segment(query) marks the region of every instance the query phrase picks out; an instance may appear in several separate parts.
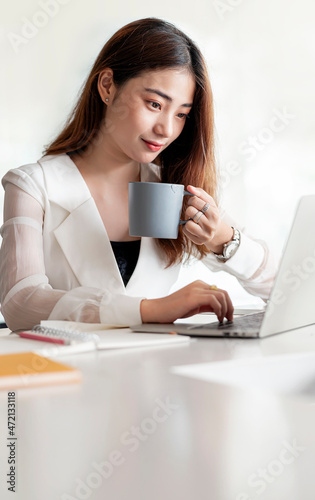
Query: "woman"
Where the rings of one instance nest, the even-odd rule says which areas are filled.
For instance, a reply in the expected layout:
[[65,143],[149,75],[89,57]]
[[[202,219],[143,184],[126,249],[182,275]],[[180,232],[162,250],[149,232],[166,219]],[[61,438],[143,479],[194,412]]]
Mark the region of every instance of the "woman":
[[[265,246],[240,232],[226,215],[221,214],[216,204],[216,173],[214,160],[212,95],[205,63],[199,50],[187,36],[166,21],[150,18],[133,22],[119,30],[104,46],[93,67],[74,110],[63,131],[46,149],[44,155],[38,162],[9,171],[2,180],[5,191],[4,223],[2,233],[0,281],[2,312],[8,325],[12,330],[31,327],[43,319],[57,319],[104,323],[124,326],[141,322],[169,322],[203,311],[214,311],[220,321],[233,318],[233,307],[227,293],[199,280],[168,296],[168,291],[176,280],[184,257],[198,256],[211,270],[225,270],[233,274],[248,291],[264,298],[268,297],[274,274],[274,267]],[[184,184],[194,196],[185,202],[182,216],[190,221],[181,229],[177,240],[136,239],[128,235],[128,183],[133,181],[151,181]]]

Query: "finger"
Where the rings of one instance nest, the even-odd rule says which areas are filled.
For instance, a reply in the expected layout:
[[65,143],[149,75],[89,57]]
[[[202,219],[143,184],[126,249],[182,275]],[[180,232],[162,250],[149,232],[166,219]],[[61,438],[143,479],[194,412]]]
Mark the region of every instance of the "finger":
[[206,302],[208,303],[211,308],[210,310],[215,313],[219,321],[222,322],[224,318],[224,315],[222,315],[222,305],[216,294],[212,293],[207,293],[205,297]]
[[233,321],[233,317],[234,307],[232,303],[232,301],[227,291],[226,290],[218,289],[218,291],[222,292],[225,296],[225,298],[227,306],[227,310],[225,316],[229,321]]
[[195,314],[202,312],[211,312],[215,313],[219,321],[221,321],[222,313],[222,308],[221,304],[214,294],[205,293],[201,292],[201,294],[197,297],[195,299],[190,306],[187,303],[187,309],[182,317],[188,317]]
[[219,321],[223,322],[223,321],[226,316],[228,309],[226,297],[224,293],[218,290],[215,291],[211,290],[211,293],[214,294],[216,299],[220,302],[221,306],[221,314],[219,318]]
[[186,289],[188,293],[184,302],[181,300],[181,305],[185,307],[183,307],[179,317],[188,317],[192,315],[196,314],[202,311],[205,312],[214,312],[217,316],[220,322],[225,317],[222,314],[222,305],[215,293],[208,293],[213,291],[209,290],[209,285],[201,281],[197,281],[177,292],[172,295],[174,296],[179,293],[179,294]]
[[186,220],[192,220],[192,221],[197,223],[197,219],[198,219],[200,215],[201,217],[199,220],[204,216],[201,211],[192,206],[191,206],[187,208],[185,212],[185,216]]
[[204,237],[204,233],[202,227],[198,224],[192,221],[188,221],[183,228],[183,232],[188,238],[194,242],[201,243],[203,243],[205,239]]
[[[188,206],[185,212],[184,216],[185,220],[194,222],[195,224],[200,226],[209,233],[213,230],[216,223],[217,213],[217,208],[211,207],[208,203],[201,202],[202,204],[199,211],[195,206]],[[205,208],[205,211],[202,210]]]
[[206,207],[206,211],[210,211],[214,209],[217,209],[217,206],[214,200],[209,196],[207,197],[207,201],[196,196],[194,196],[194,197],[188,200],[187,207],[194,207],[196,210],[201,211]]
[[218,319],[222,322],[227,313],[228,309],[228,305],[225,292],[224,290],[214,290],[210,288],[209,284],[202,281],[196,281],[195,284],[199,290],[200,299],[199,306],[204,306],[205,304],[209,304],[213,312],[217,315]]
[[187,190],[196,196],[190,197],[188,201],[189,206],[190,205],[196,203],[198,200],[202,202],[203,200],[203,206],[205,202],[208,202],[214,205],[215,205],[214,199],[205,191],[201,188],[198,188],[191,185],[187,185]]
[[[184,234],[194,242],[196,242],[196,237],[198,240],[198,244],[204,243],[212,237],[214,233],[215,229],[214,224],[209,221],[205,216],[206,215],[199,212],[193,211],[191,212],[187,209],[186,214],[188,221],[183,228]],[[188,217],[188,214],[192,215],[192,217]]]
[[222,314],[219,321],[223,321],[224,317],[226,317],[229,321],[233,321],[233,316],[234,308],[230,297],[227,291],[222,289],[217,289],[217,290],[209,288],[209,285],[202,281],[201,281],[199,285],[208,295],[211,294],[215,294],[216,299],[217,298],[221,305],[222,309]]
[[[212,223],[207,219],[206,214],[204,214],[200,211],[196,211],[196,208],[189,207],[185,213],[185,218],[187,221],[185,227],[195,236],[202,237],[206,236],[208,237],[212,230]],[[206,234],[203,232],[206,231]]]
[[[215,305],[217,308],[217,302],[220,306],[221,307],[214,311],[218,317],[218,320],[222,323],[227,314],[228,308],[226,297],[224,293],[218,290],[209,290],[209,284],[207,290],[204,290],[204,295],[211,305]],[[213,299],[214,297],[215,301]]]

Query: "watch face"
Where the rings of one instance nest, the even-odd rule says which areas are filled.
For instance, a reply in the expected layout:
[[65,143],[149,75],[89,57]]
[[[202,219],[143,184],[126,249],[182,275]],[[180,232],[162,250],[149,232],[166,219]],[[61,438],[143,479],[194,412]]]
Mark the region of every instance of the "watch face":
[[238,243],[236,242],[230,242],[225,248],[223,253],[225,258],[227,259],[231,257],[235,252],[238,247]]

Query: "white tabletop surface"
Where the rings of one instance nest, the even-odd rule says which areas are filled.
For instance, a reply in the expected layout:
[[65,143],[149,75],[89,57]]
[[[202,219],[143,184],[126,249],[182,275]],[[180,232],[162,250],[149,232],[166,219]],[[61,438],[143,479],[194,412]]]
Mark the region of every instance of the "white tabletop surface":
[[1,391],[0,440],[1,499],[38,500],[106,500],[196,500],[315,500],[315,326],[263,339],[194,339],[190,343],[177,346],[100,351],[61,357],[60,361],[80,368],[83,378],[80,384],[18,390],[16,399],[17,417],[17,493],[8,492],[6,480],[8,470],[7,424],[7,391]]

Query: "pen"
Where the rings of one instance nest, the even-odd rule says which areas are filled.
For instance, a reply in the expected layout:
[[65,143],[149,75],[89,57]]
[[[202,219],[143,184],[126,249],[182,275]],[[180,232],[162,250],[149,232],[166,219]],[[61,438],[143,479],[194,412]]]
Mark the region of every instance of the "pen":
[[56,344],[69,345],[72,343],[71,340],[63,338],[51,337],[53,336],[50,337],[46,335],[41,335],[34,332],[15,332],[21,337],[36,340],[54,343]]

